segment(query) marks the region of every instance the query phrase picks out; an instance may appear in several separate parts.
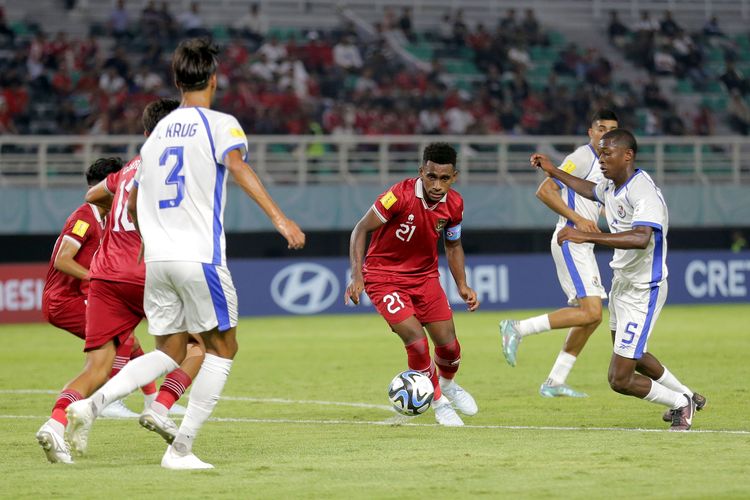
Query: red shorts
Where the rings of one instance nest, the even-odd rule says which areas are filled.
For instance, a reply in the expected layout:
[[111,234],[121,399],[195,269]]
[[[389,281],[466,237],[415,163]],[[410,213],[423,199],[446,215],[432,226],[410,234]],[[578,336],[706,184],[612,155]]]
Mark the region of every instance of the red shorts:
[[143,309],[143,301],[144,287],[141,285],[92,279],[90,285],[86,318],[86,339],[84,352],[98,348],[110,341],[114,341],[117,346],[125,341],[130,334],[145,317]]
[[82,295],[71,297],[66,300],[49,304],[45,299],[43,302],[43,314],[47,321],[54,326],[67,331],[82,339],[85,339],[86,319],[86,297]]
[[438,276],[433,278],[426,278],[422,281],[409,283],[401,282],[369,281],[365,279],[365,291],[377,310],[389,324],[393,325],[401,322],[413,315],[423,324],[452,319],[452,311],[446,295],[440,284]]

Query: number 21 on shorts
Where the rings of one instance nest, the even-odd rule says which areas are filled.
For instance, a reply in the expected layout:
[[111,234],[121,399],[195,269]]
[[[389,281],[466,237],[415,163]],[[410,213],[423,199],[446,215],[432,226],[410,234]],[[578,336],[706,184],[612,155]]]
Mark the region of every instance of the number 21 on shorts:
[[389,313],[394,314],[396,313],[405,307],[405,305],[399,296],[398,292],[394,292],[383,297],[383,302],[384,302]]

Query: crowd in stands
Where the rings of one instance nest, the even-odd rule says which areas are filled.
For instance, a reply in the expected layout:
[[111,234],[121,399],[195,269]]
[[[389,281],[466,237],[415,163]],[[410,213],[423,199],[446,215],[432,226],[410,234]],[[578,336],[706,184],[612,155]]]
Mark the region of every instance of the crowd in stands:
[[[656,77],[668,74],[689,78],[699,86],[706,73],[701,64],[701,42],[723,36],[716,20],[705,24],[700,40],[686,32],[668,16],[656,23],[646,14],[638,25],[628,29],[614,13],[609,26],[610,41],[635,61],[645,60],[655,77],[639,89],[616,82],[615,65],[594,48],[582,49],[571,44],[561,49],[545,82],[534,82],[529,76],[535,65],[531,50],[550,46],[549,35],[529,8],[519,17],[512,8],[494,24],[468,25],[460,10],[446,13],[430,35],[415,32],[409,7],[397,14],[389,8],[373,34],[363,33],[346,21],[334,30],[298,30],[281,36],[256,4],[249,5],[247,13],[219,31],[203,22],[199,1],[177,15],[167,2],[148,2],[137,17],[119,0],[105,24],[91,26],[89,37],[71,38],[64,33],[50,34],[28,22],[24,33],[15,32],[0,9],[0,133],[46,134],[141,134],[140,114],[145,104],[158,96],[175,96],[169,65],[171,52],[180,38],[212,35],[221,47],[216,108],[236,115],[249,134],[495,134],[585,134],[591,110],[604,107],[620,110],[625,124],[649,134],[711,134],[715,119],[705,107],[687,125],[658,87]],[[429,68],[403,61],[386,40],[389,32],[407,45],[423,38],[437,47]],[[456,75],[445,69],[442,60],[468,55],[480,72],[468,85],[457,85]],[[729,62],[721,81],[740,102],[749,90],[748,82]],[[750,125],[750,109],[736,111],[735,129],[746,134]],[[643,109],[644,123],[636,123],[636,109]]]

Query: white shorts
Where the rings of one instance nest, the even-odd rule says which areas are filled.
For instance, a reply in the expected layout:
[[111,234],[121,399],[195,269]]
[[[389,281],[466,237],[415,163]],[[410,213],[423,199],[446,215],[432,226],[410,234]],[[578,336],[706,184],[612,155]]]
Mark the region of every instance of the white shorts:
[[613,351],[617,354],[630,359],[640,359],[647,350],[647,341],[669,293],[666,279],[658,285],[650,288],[637,288],[625,279],[615,276],[613,280],[609,298],[610,330],[615,332]]
[[561,247],[557,242],[557,229],[551,240],[551,251],[555,264],[559,282],[568,300],[569,306],[577,306],[579,298],[594,297],[607,298],[607,293],[601,282],[598,266],[594,254],[594,245],[589,243],[576,244],[565,241]]
[[144,308],[149,324],[149,333],[157,336],[183,332],[194,334],[210,331],[217,327],[219,331],[225,331],[237,325],[237,295],[228,269],[224,266],[181,261],[146,262],[146,277],[144,295]]

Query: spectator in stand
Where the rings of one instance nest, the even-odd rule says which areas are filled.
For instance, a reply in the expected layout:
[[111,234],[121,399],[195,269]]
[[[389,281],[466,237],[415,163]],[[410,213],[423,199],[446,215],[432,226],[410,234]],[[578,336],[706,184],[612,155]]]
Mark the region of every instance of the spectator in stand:
[[287,50],[285,46],[281,44],[276,36],[272,36],[269,40],[260,47],[259,52],[265,55],[268,61],[275,63],[278,63],[287,57]]
[[158,36],[161,28],[161,19],[160,14],[156,7],[156,4],[154,0],[150,0],[141,11],[140,24],[140,28],[143,34],[148,37],[153,36]]
[[730,93],[735,90],[736,90],[743,96],[747,94],[748,90],[748,81],[736,67],[734,62],[731,60],[725,60],[725,71],[719,78],[728,92]]
[[578,46],[574,43],[570,43],[559,53],[558,58],[554,64],[554,72],[560,75],[564,75],[577,76],[578,72],[578,68],[581,63],[581,58],[578,52]]
[[474,50],[475,62],[476,66],[482,70],[486,70],[490,64],[493,56],[491,50],[492,38],[485,28],[484,23],[478,23],[475,31],[470,34],[467,39],[467,45]]
[[190,9],[182,12],[178,17],[178,22],[183,32],[184,36],[190,38],[207,36],[211,33],[205,29],[204,22],[199,13],[199,3],[194,1],[190,5]]
[[254,47],[259,46],[264,40],[269,28],[269,22],[267,16],[260,11],[260,7],[258,3],[252,3],[249,8],[249,12],[237,20],[233,27],[240,35],[251,41]]
[[453,30],[453,24],[450,13],[446,12],[442,17],[440,22],[438,26],[438,38],[443,44],[447,45],[451,45],[454,43]]
[[653,66],[655,74],[662,76],[672,76],[675,72],[677,63],[672,53],[671,48],[667,43],[663,43],[653,52]]
[[527,42],[531,45],[547,45],[547,40],[545,36],[541,31],[540,26],[533,9],[529,8],[525,12],[525,16],[520,25],[520,30],[524,35]]
[[702,29],[703,35],[709,39],[714,38],[725,38],[726,36],[719,26],[719,22],[717,16],[713,16],[708,20],[707,20]]
[[738,89],[733,89],[730,93],[730,99],[727,107],[727,111],[729,116],[729,124],[731,129],[745,136],[747,136],[750,132],[750,109],[747,104],[742,95]]
[[401,16],[398,21],[398,26],[406,39],[411,43],[416,43],[416,36],[413,30],[412,16],[412,12],[410,7],[403,7]]
[[347,36],[340,42],[334,46],[333,53],[333,59],[335,64],[341,68],[351,71],[355,71],[361,68],[363,65],[362,57],[358,48],[354,43],[353,37]]
[[627,43],[627,39],[631,31],[620,21],[618,12],[614,10],[610,12],[610,19],[608,27],[608,35],[610,43],[614,46],[620,49],[623,49]]
[[676,36],[678,32],[681,28],[680,27],[673,18],[672,13],[669,9],[664,12],[664,16],[660,22],[659,32],[663,36],[669,38]]
[[512,45],[519,39],[520,26],[516,18],[516,11],[512,8],[508,8],[505,16],[499,20],[499,27]]
[[643,99],[644,105],[648,108],[666,110],[669,106],[668,102],[661,93],[659,85],[655,77],[652,76],[648,82],[644,87],[643,94]]
[[452,33],[453,41],[453,45],[458,48],[461,48],[465,46],[465,42],[469,31],[467,25],[464,20],[463,15],[463,9],[458,9],[453,20]]
[[710,136],[714,134],[714,118],[710,108],[704,103],[700,107],[698,112],[694,118],[693,123],[693,128],[692,132],[694,135],[705,136]]
[[330,45],[323,40],[316,31],[312,31],[307,34],[307,43],[302,51],[303,55],[302,59],[308,71],[315,74],[322,74],[332,67],[333,63],[333,51]]
[[0,5],[0,47],[10,47],[14,45],[15,39],[15,32],[8,26],[7,21],[5,14],[5,10],[3,5]]
[[423,108],[419,113],[418,120],[418,127],[417,131],[419,134],[434,135],[440,134],[443,126],[443,118],[437,105],[432,105]]
[[125,6],[125,0],[118,0],[109,17],[109,26],[110,34],[117,39],[126,38],[130,37],[129,26],[129,16]]
[[176,29],[174,17],[172,15],[169,10],[168,1],[162,1],[160,6],[159,15],[163,36],[165,36],[169,39],[174,39],[177,30]]
[[445,115],[446,125],[444,133],[462,135],[468,132],[467,131],[476,121],[470,110],[470,101],[467,95],[460,98],[458,105],[448,109]]

